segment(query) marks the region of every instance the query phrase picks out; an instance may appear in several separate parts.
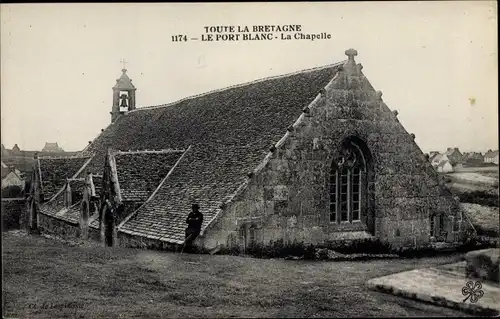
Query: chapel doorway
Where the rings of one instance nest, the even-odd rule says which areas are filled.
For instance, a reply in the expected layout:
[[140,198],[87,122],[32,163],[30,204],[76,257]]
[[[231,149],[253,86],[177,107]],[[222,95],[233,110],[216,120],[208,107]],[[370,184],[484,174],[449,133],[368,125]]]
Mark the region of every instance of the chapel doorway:
[[104,219],[103,223],[104,233],[104,244],[107,246],[113,246],[113,241],[114,221],[113,212],[106,206],[105,205],[103,212]]

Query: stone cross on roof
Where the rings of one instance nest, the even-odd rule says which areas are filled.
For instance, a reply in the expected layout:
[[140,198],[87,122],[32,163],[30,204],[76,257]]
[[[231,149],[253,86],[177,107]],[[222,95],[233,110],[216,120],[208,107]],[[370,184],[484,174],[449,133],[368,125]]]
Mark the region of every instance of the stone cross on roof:
[[125,59],[122,58],[120,61],[122,64],[122,71],[125,72],[126,72],[126,63],[127,63]]
[[349,62],[350,61],[354,61],[354,56],[357,56],[358,53],[357,50],[351,48],[347,50],[346,49],[345,53],[348,57]]

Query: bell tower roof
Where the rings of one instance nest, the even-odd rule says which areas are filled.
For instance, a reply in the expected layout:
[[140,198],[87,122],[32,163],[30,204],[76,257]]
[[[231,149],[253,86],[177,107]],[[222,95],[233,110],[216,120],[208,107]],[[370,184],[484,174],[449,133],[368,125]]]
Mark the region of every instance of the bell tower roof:
[[135,86],[132,84],[132,80],[130,79],[126,73],[127,71],[127,69],[123,68],[122,70],[122,74],[119,79],[116,80],[116,85],[112,88],[114,89],[127,91],[130,90],[136,90]]

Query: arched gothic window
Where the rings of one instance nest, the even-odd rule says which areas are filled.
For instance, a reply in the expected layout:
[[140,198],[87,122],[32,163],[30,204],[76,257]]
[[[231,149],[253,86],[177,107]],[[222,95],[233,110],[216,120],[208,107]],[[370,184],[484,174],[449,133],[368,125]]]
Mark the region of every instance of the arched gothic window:
[[334,222],[338,223],[345,222],[353,222],[360,221],[363,208],[363,199],[366,194],[366,176],[367,170],[365,157],[360,147],[352,141],[346,141],[341,148],[339,157],[333,161],[330,174],[330,187],[329,191],[330,197],[330,222]]

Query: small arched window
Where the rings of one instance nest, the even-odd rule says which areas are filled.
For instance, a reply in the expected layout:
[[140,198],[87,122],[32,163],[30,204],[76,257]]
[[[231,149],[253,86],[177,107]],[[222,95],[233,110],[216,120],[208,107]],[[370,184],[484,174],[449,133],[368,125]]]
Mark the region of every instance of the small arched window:
[[366,174],[367,170],[365,157],[360,147],[352,141],[346,141],[341,148],[339,157],[333,161],[330,173],[329,193],[330,197],[330,222],[355,222],[361,220],[361,213],[363,208],[362,201],[363,196],[366,196]]

